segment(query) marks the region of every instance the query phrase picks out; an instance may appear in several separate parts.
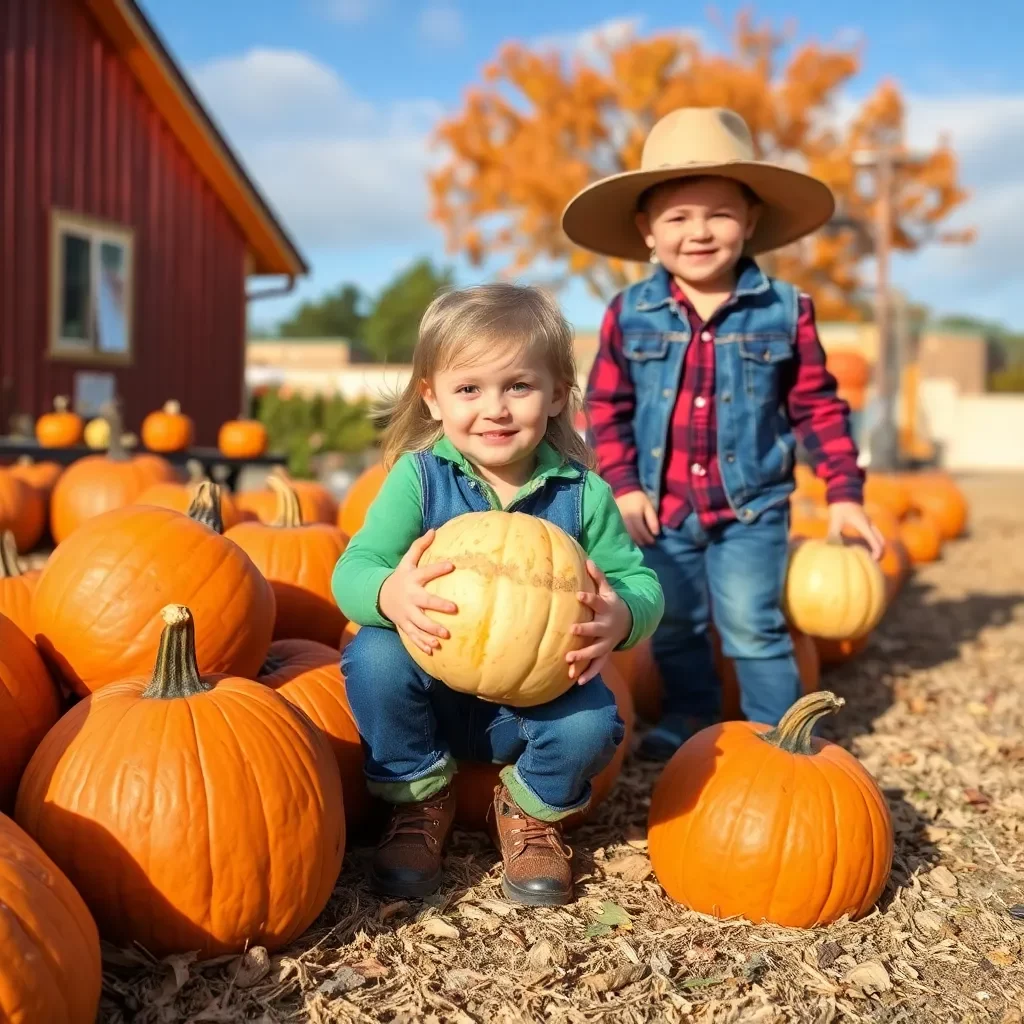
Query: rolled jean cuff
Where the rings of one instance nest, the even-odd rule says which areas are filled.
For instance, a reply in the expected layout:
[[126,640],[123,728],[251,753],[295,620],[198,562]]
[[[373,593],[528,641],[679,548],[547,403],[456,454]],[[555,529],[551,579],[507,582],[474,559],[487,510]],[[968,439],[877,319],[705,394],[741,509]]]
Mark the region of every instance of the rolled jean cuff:
[[455,760],[450,755],[446,755],[417,778],[398,781],[381,781],[367,777],[367,788],[371,794],[391,804],[417,803],[435,796],[449,786],[457,768]]
[[515,765],[509,765],[501,770],[500,777],[518,807],[529,816],[542,821],[558,821],[587,808],[590,803],[592,787],[588,781],[582,799],[569,807],[558,807],[546,803],[523,781]]

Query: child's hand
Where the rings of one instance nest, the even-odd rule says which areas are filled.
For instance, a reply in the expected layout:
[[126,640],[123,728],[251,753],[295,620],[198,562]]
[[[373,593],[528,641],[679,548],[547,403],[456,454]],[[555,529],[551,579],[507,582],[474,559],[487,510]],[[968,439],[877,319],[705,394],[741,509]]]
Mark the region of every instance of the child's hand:
[[873,557],[876,561],[880,560],[885,550],[885,539],[867,515],[861,504],[847,501],[829,504],[829,520],[828,537],[841,537],[848,526],[867,542]]
[[594,617],[590,622],[574,624],[571,631],[576,635],[592,637],[596,640],[589,646],[567,653],[566,660],[570,662],[569,675],[572,679],[578,670],[576,663],[590,661],[578,681],[578,685],[583,685],[600,672],[612,651],[628,636],[632,627],[632,616],[628,607],[611,586],[592,560],[587,560],[587,571],[597,585],[598,593],[578,592],[578,599],[593,611]]
[[394,571],[384,582],[378,595],[378,605],[381,613],[428,655],[440,645],[438,638],[446,639],[450,636],[447,630],[424,614],[425,608],[450,613],[458,612],[456,604],[426,591],[424,584],[450,572],[455,568],[451,562],[440,562],[421,568],[416,567],[420,558],[433,539],[435,531],[431,530],[413,543]]
[[622,495],[616,498],[616,502],[625,523],[628,533],[635,543],[641,546],[652,545],[660,531],[660,526],[657,513],[647,495],[640,489]]

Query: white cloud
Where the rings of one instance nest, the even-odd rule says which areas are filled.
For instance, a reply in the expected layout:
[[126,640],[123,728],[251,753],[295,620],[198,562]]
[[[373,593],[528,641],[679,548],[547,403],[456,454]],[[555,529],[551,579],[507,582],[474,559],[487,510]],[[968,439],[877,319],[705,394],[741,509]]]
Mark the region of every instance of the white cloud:
[[431,2],[422,10],[419,21],[419,33],[426,42],[439,46],[452,47],[460,45],[466,40],[466,27],[460,11],[452,3],[443,2]]
[[192,76],[200,93],[284,221],[304,248],[343,249],[375,244],[401,242],[416,248],[435,237],[427,216],[428,202],[425,175],[434,157],[428,145],[429,131],[441,113],[439,104],[423,99],[376,105],[354,94],[336,72],[305,53],[262,48],[234,57],[218,59],[195,69]]

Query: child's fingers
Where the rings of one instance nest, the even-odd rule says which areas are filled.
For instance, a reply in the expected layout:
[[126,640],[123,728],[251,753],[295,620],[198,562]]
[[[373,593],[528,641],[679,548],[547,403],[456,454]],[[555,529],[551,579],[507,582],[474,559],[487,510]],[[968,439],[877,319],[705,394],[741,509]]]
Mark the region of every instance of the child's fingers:
[[572,663],[587,661],[603,656],[609,653],[611,649],[611,645],[606,639],[602,639],[597,642],[589,646],[571,651],[566,654],[566,660]]
[[645,505],[643,511],[643,518],[647,529],[652,536],[651,544],[655,538],[660,532],[660,524],[657,513],[652,504],[648,501]]
[[596,613],[606,610],[607,602],[605,598],[600,594],[583,591],[579,591],[577,595],[578,600]]
[[588,573],[597,586],[599,590],[603,588],[608,588],[609,584],[605,576],[593,561],[588,558],[586,565]]
[[642,546],[648,546],[654,543],[654,537],[648,529],[644,521],[643,516],[635,515],[631,515],[627,518],[624,518],[628,533],[635,543]]
[[608,626],[607,622],[600,621],[595,619],[585,623],[576,623],[571,627],[571,631],[574,635],[581,636],[604,636],[608,631]]
[[578,680],[577,685],[583,685],[598,675],[602,671],[608,660],[609,655],[605,655],[592,660]]
[[433,594],[423,589],[421,592],[415,595],[415,602],[418,608],[435,610],[443,613],[456,614],[458,610],[457,605],[453,602]]
[[434,650],[440,646],[437,639],[429,636],[421,631],[412,622],[408,622],[399,630],[406,635],[420,650],[429,655],[433,654]]
[[453,571],[454,565],[449,561],[441,561],[418,569],[414,572],[413,577],[420,585],[430,581]]
[[443,639],[448,639],[449,635],[448,630],[443,626],[435,622],[418,610],[410,613],[409,622],[424,633]]

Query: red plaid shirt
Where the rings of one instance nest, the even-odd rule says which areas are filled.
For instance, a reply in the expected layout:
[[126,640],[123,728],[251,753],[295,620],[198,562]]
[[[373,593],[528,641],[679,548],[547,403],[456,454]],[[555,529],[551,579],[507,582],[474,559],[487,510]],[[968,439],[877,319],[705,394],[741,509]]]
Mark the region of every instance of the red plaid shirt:
[[[693,342],[688,346],[665,453],[664,485],[659,513],[661,523],[677,528],[693,510],[704,528],[736,518],[723,487],[716,447],[715,367],[714,320],[705,325],[674,279],[670,283],[673,298],[688,317]],[[818,337],[812,300],[801,294],[795,343],[794,376],[787,395],[787,410],[795,435],[807,452],[818,475],[826,480],[828,501],[862,501],[863,473],[857,465],[857,449],[847,428],[847,404],[836,395],[836,381],[826,368],[825,354]],[[617,496],[641,489],[636,466],[636,447],[633,432],[634,392],[622,346],[619,316],[622,298],[618,295],[607,309],[601,327],[598,352],[588,380],[587,407],[599,471]]]

